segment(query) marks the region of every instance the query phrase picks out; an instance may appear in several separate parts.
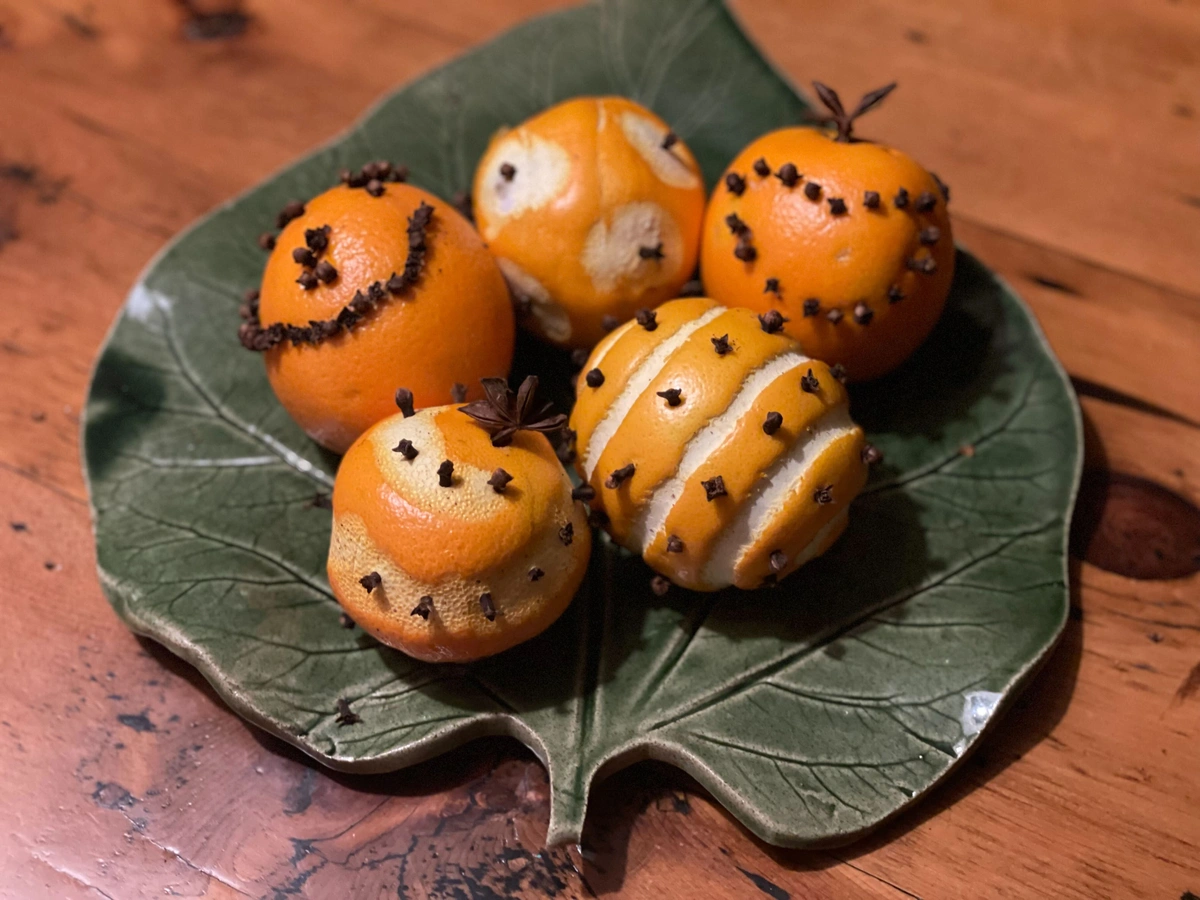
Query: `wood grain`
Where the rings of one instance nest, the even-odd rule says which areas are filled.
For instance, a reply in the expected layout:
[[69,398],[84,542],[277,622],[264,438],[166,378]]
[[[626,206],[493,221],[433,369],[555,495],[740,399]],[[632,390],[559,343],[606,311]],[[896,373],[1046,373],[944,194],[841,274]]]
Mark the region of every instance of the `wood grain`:
[[[486,741],[396,775],[360,779],[325,772],[231,715],[191,669],[122,628],[99,592],[78,455],[78,417],[91,360],[129,284],[169,236],[199,214],[347,125],[377,94],[556,2],[421,0],[404,4],[131,0],[0,3],[0,259],[7,316],[0,328],[0,594],[7,617],[0,639],[0,822],[0,898],[273,897],[748,897],[1177,896],[1200,891],[1200,580],[1135,581],[1077,562],[1073,616],[1063,643],[987,745],[925,803],[856,847],[826,853],[779,852],[752,839],[688,778],[663,765],[640,765],[597,787],[582,849],[544,851],[548,785],[541,767],[513,742]],[[844,3],[738,0],[738,14],[798,83],[817,75],[850,92],[899,76],[904,88],[871,118],[869,130],[913,151],[953,184],[957,236],[1026,295],[1083,395],[1089,466],[1148,479],[1200,505],[1200,228],[1197,91],[1197,5],[1187,2],[1019,0],[966,9],[947,0]]]

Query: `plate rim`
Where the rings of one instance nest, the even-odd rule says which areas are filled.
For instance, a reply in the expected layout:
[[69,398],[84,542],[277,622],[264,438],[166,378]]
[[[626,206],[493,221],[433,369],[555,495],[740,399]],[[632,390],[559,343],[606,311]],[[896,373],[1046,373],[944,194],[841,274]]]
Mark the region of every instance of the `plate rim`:
[[[818,839],[805,839],[775,829],[747,799],[738,796],[719,775],[675,742],[635,737],[610,751],[586,784],[585,806],[592,791],[614,773],[644,760],[655,760],[681,769],[703,787],[743,828],[776,847],[809,849],[830,848],[853,843],[889,824],[937,791],[995,728],[1050,657],[1065,633],[1071,605],[1070,538],[1084,464],[1082,411],[1070,377],[1029,305],[1007,280],[956,240],[956,251],[966,255],[987,272],[1020,311],[1069,400],[1074,458],[1062,521],[1062,595],[1058,620],[1044,643],[1004,684],[995,710],[952,762],[917,792],[874,821]],[[104,570],[97,553],[96,570],[101,588],[119,618],[136,634],[155,641],[196,669],[237,716],[297,749],[328,769],[349,774],[374,775],[403,770],[487,737],[508,737],[526,747],[542,765],[551,781],[551,819],[545,842],[547,847],[579,842],[575,828],[562,828],[553,815],[553,772],[546,749],[535,732],[511,712],[474,713],[449,729],[370,757],[349,759],[320,751],[255,708],[204,649],[173,629],[157,627],[138,614],[133,605],[137,590]],[[530,22],[562,17],[600,2],[589,2],[520,21],[440,64],[391,87],[369,104],[346,128],[277,167],[201,215],[171,237],[143,266],[100,342],[91,363],[79,425],[80,460],[86,486],[90,528],[94,547],[99,543],[99,517],[88,459],[89,410],[98,372],[135,294],[144,289],[167,255],[201,227],[293,168],[338,146],[363,128],[399,91],[436,74],[479,49],[514,33]],[[782,83],[811,107],[807,97],[756,43],[726,0],[717,0],[739,32]]]

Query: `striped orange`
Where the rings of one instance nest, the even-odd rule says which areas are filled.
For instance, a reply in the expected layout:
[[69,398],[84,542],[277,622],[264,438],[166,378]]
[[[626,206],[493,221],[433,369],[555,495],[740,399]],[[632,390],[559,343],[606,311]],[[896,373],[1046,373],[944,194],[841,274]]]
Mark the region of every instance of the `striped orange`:
[[[679,585],[698,590],[716,590],[731,584],[750,589],[783,577],[830,546],[846,526],[848,506],[866,480],[863,433],[849,418],[847,392],[824,363],[806,357],[792,338],[774,331],[747,309],[727,309],[707,297],[671,301],[658,307],[651,330],[635,321],[616,330],[595,348],[585,370],[603,375],[581,378],[570,426],[577,431],[577,469],[596,492],[595,504],[608,514],[611,536]],[[772,412],[782,419],[776,429],[767,422]]]

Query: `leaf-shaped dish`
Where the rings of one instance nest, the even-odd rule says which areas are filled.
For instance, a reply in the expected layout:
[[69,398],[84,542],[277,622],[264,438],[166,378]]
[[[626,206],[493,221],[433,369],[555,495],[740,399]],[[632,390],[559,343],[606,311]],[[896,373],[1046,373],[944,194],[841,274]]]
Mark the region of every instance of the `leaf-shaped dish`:
[[[803,118],[806,106],[749,44],[718,0],[609,0],[534,21],[393,94],[374,109],[354,130],[210,215],[167,248],[134,289],[97,363],[86,412],[85,449],[102,583],[116,610],[134,630],[157,639],[197,666],[238,713],[337,769],[374,773],[409,765],[484,734],[512,734],[529,746],[549,769],[552,791],[551,843],[579,839],[592,781],[633,761],[653,756],[686,768],[755,833],[776,845],[803,846],[850,841],[915,801],[960,761],[1057,640],[1066,616],[1065,536],[1081,458],[1079,415],[1067,381],[1024,305],[975,259],[960,251],[951,301],[941,325],[912,362],[886,381],[853,390],[853,411],[887,459],[854,507],[851,528],[831,552],[771,592],[653,596],[644,564],[600,541],[584,588],[566,615],[541,638],[470,667],[420,664],[341,627],[323,572],[331,517],[312,500],[331,486],[337,461],[301,435],[272,397],[258,356],[240,351],[235,335],[241,294],[257,281],[264,261],[253,240],[284,202],[323,190],[337,171],[381,156],[408,163],[415,182],[448,197],[465,186],[490,133],[569,95],[610,92],[629,95],[654,108],[689,142],[711,184],[740,146],[765,130]],[[566,384],[563,356],[522,343],[517,367]],[[362,721],[342,728],[336,721],[338,698],[348,698]]]

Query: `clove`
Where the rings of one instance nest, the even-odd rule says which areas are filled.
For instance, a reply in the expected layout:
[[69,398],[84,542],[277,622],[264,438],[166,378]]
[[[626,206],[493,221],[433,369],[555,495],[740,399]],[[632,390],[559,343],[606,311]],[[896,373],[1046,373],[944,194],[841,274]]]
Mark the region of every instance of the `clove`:
[[497,468],[492,473],[487,483],[493,488],[494,492],[502,494],[505,493],[507,486],[513,479],[512,475],[502,468]]
[[678,407],[682,402],[681,389],[675,388],[671,388],[665,390],[656,392],[656,394],[666,400],[669,407]]
[[701,484],[706,493],[706,499],[710,502],[716,499],[727,495],[726,487],[722,476],[718,475],[710,479],[702,481]]
[[624,466],[613,471],[608,477],[604,483],[605,487],[611,489],[616,489],[625,481],[634,475],[636,468],[632,462]]
[[773,309],[757,316],[763,331],[769,334],[774,334],[781,331],[785,323],[789,321],[777,310]]
[[400,410],[405,418],[411,417],[415,414],[414,403],[414,396],[411,390],[401,387],[395,392],[394,399],[397,406]]

